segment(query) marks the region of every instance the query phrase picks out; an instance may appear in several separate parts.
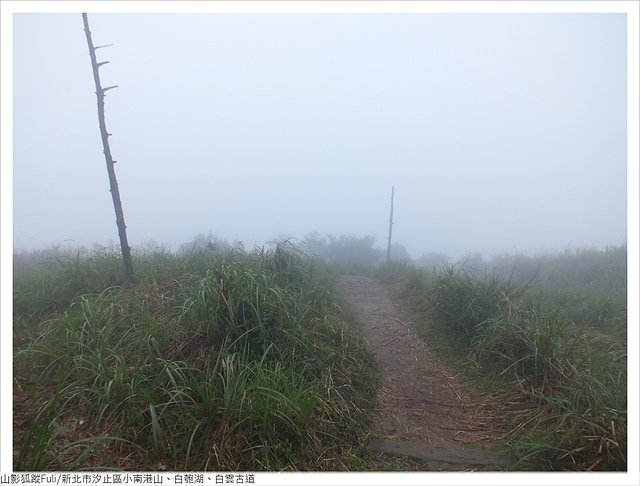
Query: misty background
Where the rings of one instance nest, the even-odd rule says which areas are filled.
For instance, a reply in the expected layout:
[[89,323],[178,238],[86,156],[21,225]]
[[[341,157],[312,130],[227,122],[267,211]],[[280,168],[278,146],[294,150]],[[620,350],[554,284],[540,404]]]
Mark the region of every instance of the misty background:
[[[386,247],[391,185],[395,185],[394,238],[415,258],[429,251],[457,257],[474,250],[488,256],[509,251],[535,252],[570,247],[620,245],[626,241],[626,20],[624,14],[88,14],[94,45],[115,44],[98,52],[98,61],[111,61],[101,68],[102,86],[119,85],[106,96],[106,117],[131,245],[148,245],[151,241],[177,248],[197,235],[210,233],[230,241],[243,241],[248,248],[282,236],[303,239],[307,234],[372,236],[379,247]],[[117,231],[98,127],[95,88],[80,13],[14,15],[14,248],[33,249],[57,244],[86,245],[117,242]]]

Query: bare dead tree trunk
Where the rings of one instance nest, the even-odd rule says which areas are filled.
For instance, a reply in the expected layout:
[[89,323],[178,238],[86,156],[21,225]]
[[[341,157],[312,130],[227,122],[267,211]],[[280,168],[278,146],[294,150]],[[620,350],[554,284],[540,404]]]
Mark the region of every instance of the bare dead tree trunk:
[[83,22],[88,46],[96,89],[99,123],[104,152],[115,213],[126,277],[130,280],[133,276],[133,268],[131,254],[131,249],[128,243],[125,223],[120,194],[114,167],[115,162],[112,157],[108,138],[111,134],[107,131],[105,119],[104,104],[105,92],[118,86],[117,85],[102,88],[100,80],[99,67],[110,61],[97,62],[95,51],[100,48],[109,46],[100,46],[94,47],[90,32],[86,13],[82,13]]
[[391,197],[391,206],[389,224],[388,246],[387,249],[387,262],[389,262],[390,261],[391,249],[392,229],[393,221],[393,214],[394,192],[394,186],[392,186]]

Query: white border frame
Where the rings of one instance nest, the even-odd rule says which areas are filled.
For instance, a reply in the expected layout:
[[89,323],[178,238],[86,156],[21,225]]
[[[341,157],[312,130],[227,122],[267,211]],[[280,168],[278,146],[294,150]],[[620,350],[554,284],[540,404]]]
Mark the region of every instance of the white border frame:
[[12,380],[12,240],[13,191],[12,148],[12,79],[13,13],[77,13],[84,11],[91,13],[177,13],[181,12],[236,13],[519,13],[627,13],[627,116],[628,264],[628,340],[629,345],[628,472],[620,473],[451,473],[444,474],[424,473],[256,473],[256,485],[297,484],[317,485],[330,483],[335,486],[361,484],[371,485],[404,484],[459,484],[463,483],[509,485],[516,483],[520,485],[557,484],[567,485],[640,484],[639,415],[638,401],[639,367],[639,283],[640,203],[638,187],[639,179],[639,85],[639,26],[640,4],[635,1],[351,1],[162,1],[4,1],[0,2],[1,87],[1,154],[0,201],[2,214],[0,255],[1,259],[0,292],[2,298],[0,336],[0,432],[0,470],[4,473],[12,471],[13,456],[12,429]]

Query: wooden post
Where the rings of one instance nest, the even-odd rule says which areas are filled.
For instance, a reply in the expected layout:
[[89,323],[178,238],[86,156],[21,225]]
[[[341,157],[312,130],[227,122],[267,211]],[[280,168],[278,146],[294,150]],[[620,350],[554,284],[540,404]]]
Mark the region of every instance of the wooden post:
[[391,249],[392,229],[393,221],[393,213],[394,191],[394,186],[392,186],[391,197],[391,207],[389,223],[388,248],[387,246],[387,262],[389,262],[390,261]]
[[117,85],[102,88],[99,73],[99,67],[110,61],[97,62],[95,51],[100,48],[109,46],[100,46],[94,47],[90,32],[86,13],[82,13],[83,22],[88,46],[96,89],[99,124],[103,147],[107,168],[110,186],[116,218],[116,222],[118,230],[126,277],[130,280],[133,276],[133,268],[131,254],[131,249],[128,243],[126,231],[126,227],[119,190],[114,167],[115,162],[112,157],[108,138],[111,134],[107,131],[105,119],[104,104],[105,92],[118,86]]

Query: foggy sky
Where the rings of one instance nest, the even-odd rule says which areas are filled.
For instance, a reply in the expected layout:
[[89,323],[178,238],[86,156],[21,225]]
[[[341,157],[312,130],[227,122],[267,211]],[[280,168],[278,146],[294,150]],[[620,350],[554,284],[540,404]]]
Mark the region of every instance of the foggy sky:
[[[98,59],[111,61],[101,69],[103,86],[120,85],[106,94],[106,115],[130,240],[134,246],[150,240],[177,245],[209,231],[225,239],[262,243],[279,236],[302,237],[309,232],[374,236],[381,247],[386,244],[391,186],[395,185],[394,241],[401,242],[414,257],[431,250],[457,256],[472,250],[488,255],[506,251],[534,251],[567,247],[617,245],[626,241],[626,20],[623,14],[89,14],[94,43],[115,45],[98,51]],[[76,14],[16,14],[14,20],[14,245],[18,248],[38,248],[65,241],[84,246],[118,239],[100,138],[92,73],[80,13]]]

